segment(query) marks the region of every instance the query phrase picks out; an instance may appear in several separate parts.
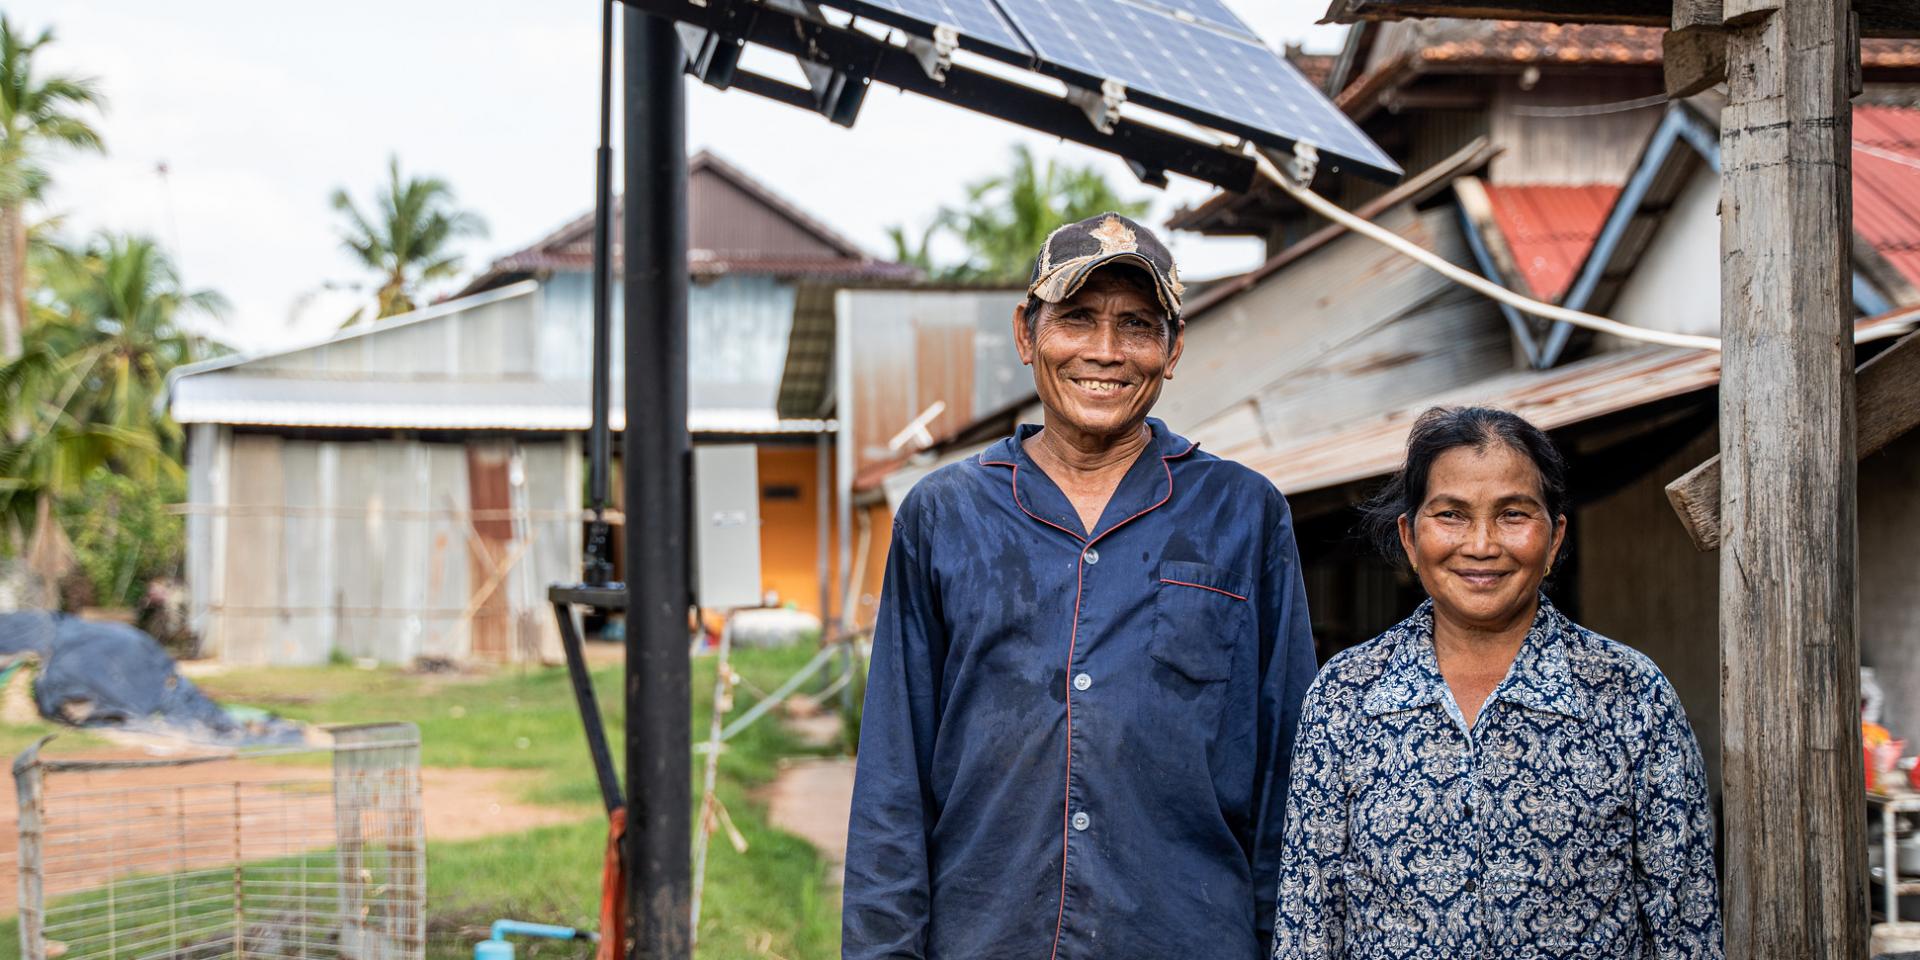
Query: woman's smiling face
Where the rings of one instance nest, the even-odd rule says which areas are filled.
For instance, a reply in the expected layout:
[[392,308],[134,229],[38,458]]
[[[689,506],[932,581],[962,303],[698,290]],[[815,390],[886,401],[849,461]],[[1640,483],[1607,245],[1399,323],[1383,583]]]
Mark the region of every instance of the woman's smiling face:
[[1050,418],[1087,437],[1117,437],[1139,427],[1157,400],[1164,380],[1170,378],[1180,352],[1180,338],[1169,336],[1168,319],[1151,292],[1113,267],[1095,272],[1080,289],[1060,303],[1042,304],[1039,318],[1026,318],[1024,306],[1015,316],[1015,338],[1022,360],[1033,367],[1036,391]]
[[1565,517],[1549,515],[1539,471],[1526,454],[1507,443],[1492,439],[1482,445],[1453,447],[1434,458],[1420,504],[1400,521],[1401,543],[1439,614],[1454,623],[1484,630],[1500,630],[1533,613],[1537,592],[1565,535]]

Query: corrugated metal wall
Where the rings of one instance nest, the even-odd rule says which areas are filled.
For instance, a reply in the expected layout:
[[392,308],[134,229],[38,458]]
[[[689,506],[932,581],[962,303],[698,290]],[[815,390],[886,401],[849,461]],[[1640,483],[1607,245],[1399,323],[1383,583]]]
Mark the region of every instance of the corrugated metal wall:
[[[1509,330],[1490,302],[1463,291],[1435,273],[1369,239],[1349,235],[1341,238],[1189,324],[1183,357],[1154,412],[1171,426],[1225,458],[1247,458],[1284,439],[1308,435],[1512,368]],[[1403,205],[1382,215],[1377,222],[1459,264],[1468,258],[1455,211],[1445,207],[1416,214]]]
[[580,548],[580,441],[573,437],[543,443],[497,439],[461,444],[408,440],[314,441],[221,429],[215,438],[196,430],[196,453],[209,452],[207,470],[195,470],[194,503],[190,505],[190,571],[206,649],[234,663],[310,664],[325,662],[333,652],[400,664],[421,656],[509,661],[552,658],[558,635],[543,598],[546,584],[571,578]]
[[[696,409],[773,409],[785,363],[796,298],[793,284],[768,276],[731,276],[693,284],[689,296],[690,404]],[[591,277],[585,273],[556,274],[543,283],[540,300],[538,376],[547,381],[585,380],[591,367]],[[612,336],[613,376],[616,384],[623,380],[624,335],[617,319],[623,315],[624,297],[621,285],[614,285],[612,299]]]
[[1570,550],[1578,555],[1575,579],[1580,623],[1650,655],[1668,677],[1683,700],[1707,763],[1710,784],[1718,791],[1720,746],[1719,729],[1718,554],[1701,554],[1692,545],[1664,495],[1664,484],[1717,452],[1717,432],[1710,431],[1677,454],[1651,466],[1647,473],[1619,492],[1575,512],[1569,523]]
[[1018,291],[962,291],[856,290],[841,293],[838,322],[847,326],[842,342],[849,344],[852,396],[839,404],[839,417],[850,425],[856,471],[897,457],[886,442],[936,401],[944,401],[947,409],[928,426],[937,439],[1032,393],[1032,382],[1020,363],[1012,341],[1012,314],[1019,301]]
[[[534,296],[513,296],[460,309],[457,314],[430,316],[365,335],[333,341],[283,354],[252,359],[239,368],[252,375],[277,371],[334,373],[344,377],[446,377],[475,376],[531,378],[539,371]],[[583,335],[590,335],[590,326],[583,326]]]

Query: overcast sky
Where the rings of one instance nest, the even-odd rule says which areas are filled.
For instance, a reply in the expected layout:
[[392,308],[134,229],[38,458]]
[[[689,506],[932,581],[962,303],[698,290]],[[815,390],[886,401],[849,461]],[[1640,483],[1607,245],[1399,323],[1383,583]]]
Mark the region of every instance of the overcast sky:
[[[183,0],[156,5],[104,0],[13,0],[5,12],[20,30],[54,26],[59,39],[37,65],[97,77],[110,105],[100,125],[110,152],[106,157],[59,156],[48,213],[62,216],[70,238],[103,229],[150,233],[174,252],[189,285],[217,289],[233,304],[225,322],[204,327],[244,350],[285,346],[328,333],[358,304],[363,277],[340,248],[328,195],[342,185],[365,203],[395,152],[406,170],[449,179],[461,204],[485,217],[491,233],[465,246],[469,273],[591,208],[597,113],[599,7],[595,3],[488,0],[339,0],[322,4],[278,4],[247,0]],[[1154,200],[1154,218],[1207,196],[1206,186],[1178,178],[1165,193],[1141,186],[1110,155],[1046,138],[973,113],[876,85],[852,131],[761,98],[690,85],[689,146],[713,150],[879,255],[890,224],[923,225],[940,205],[960,202],[966,184],[1004,169],[1015,142],[1069,162],[1098,164],[1129,193]],[[1314,26],[1327,0],[1226,0],[1271,43],[1302,42],[1319,51],[1337,48],[1340,28]],[[1187,276],[1202,277],[1247,268],[1259,255],[1254,241],[1171,238]]]

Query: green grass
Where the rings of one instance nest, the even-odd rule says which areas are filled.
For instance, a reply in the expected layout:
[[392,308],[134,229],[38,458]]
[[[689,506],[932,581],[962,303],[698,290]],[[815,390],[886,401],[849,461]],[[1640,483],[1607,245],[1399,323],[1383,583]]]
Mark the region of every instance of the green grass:
[[[423,765],[512,769],[524,772],[526,800],[578,807],[581,822],[477,840],[428,845],[430,957],[467,957],[491,920],[504,917],[596,928],[605,831],[593,774],[565,670],[556,668],[517,670],[482,679],[421,677],[398,671],[334,667],[237,671],[196,681],[216,699],[270,708],[308,722],[412,721],[421,727]],[[771,715],[731,740],[721,758],[717,793],[750,846],[737,854],[721,832],[711,848],[700,934],[702,960],[763,957],[828,958],[838,955],[837,894],[824,886],[825,864],[810,844],[770,828],[753,792],[773,780],[779,758],[814,753],[794,740]],[[806,645],[785,650],[737,651],[734,668],[760,689],[770,689],[805,663],[815,651]],[[622,712],[620,668],[595,671],[595,686],[618,763]],[[706,737],[714,673],[711,657],[694,662],[692,731],[696,740]],[[523,945],[522,956],[586,956],[583,946]],[[736,692],[735,714],[754,702],[745,689]],[[696,803],[702,760],[696,753],[693,764]],[[0,943],[16,942],[8,930],[0,929]]]
[[106,741],[83,730],[65,727],[42,721],[26,724],[0,724],[0,754],[8,763],[44,736],[56,735],[57,739],[46,747],[46,755],[57,755],[78,750],[91,749],[104,745]]

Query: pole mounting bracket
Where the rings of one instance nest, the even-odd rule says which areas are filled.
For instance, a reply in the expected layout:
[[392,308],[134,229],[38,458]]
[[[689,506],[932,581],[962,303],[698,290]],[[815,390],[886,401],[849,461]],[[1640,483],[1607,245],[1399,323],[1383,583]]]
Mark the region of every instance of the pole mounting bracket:
[[928,77],[936,82],[944,83],[952,63],[952,57],[959,45],[959,32],[954,26],[939,24],[934,27],[932,39],[914,37],[908,39],[908,48],[919,62]]
[[1127,100],[1127,86],[1122,82],[1112,78],[1103,81],[1098,91],[1069,86],[1067,99],[1084,111],[1095,129],[1104,134],[1112,134],[1120,119],[1121,106]]

